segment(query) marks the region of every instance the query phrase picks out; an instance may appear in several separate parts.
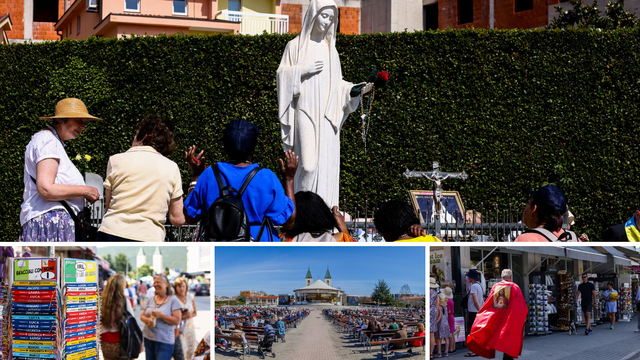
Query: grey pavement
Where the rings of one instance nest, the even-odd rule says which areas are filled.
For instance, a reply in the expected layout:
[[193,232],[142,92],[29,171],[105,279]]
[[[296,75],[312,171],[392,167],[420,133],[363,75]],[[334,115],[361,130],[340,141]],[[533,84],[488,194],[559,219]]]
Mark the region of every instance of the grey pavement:
[[[555,332],[551,335],[541,336],[525,336],[522,354],[518,359],[527,360],[551,359],[556,360],[597,360],[608,359],[631,360],[640,359],[640,333],[633,333],[637,326],[637,318],[634,317],[631,322],[616,322],[615,329],[611,330],[608,323],[593,327],[593,335],[584,335],[585,327],[578,327],[578,334],[571,335],[567,332]],[[464,355],[469,351],[465,348],[459,348],[456,353],[442,359],[465,359]],[[496,359],[502,359],[502,353],[496,352]],[[475,359],[482,359],[480,356]]]
[[[285,343],[279,342],[274,344],[272,349],[276,354],[276,359],[285,360],[369,360],[379,359],[380,348],[374,348],[371,354],[355,339],[350,339],[348,334],[336,331],[330,322],[325,319],[321,309],[314,309],[310,314],[298,327],[287,332]],[[402,359],[421,360],[425,359],[425,353],[421,351],[417,353],[397,356],[389,359]],[[225,352],[215,351],[215,359],[229,359],[238,358],[234,352]],[[253,343],[251,356],[245,356],[246,360],[259,359],[256,351],[257,347]],[[266,359],[273,358],[267,355]]]

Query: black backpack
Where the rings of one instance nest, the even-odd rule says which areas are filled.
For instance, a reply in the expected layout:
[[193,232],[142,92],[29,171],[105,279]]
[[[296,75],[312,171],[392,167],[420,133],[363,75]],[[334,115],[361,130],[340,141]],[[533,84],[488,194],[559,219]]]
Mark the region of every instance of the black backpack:
[[250,226],[242,199],[242,195],[253,178],[262,168],[257,166],[248,174],[239,190],[235,189],[229,185],[224,186],[220,172],[216,164],[212,168],[215,175],[219,189],[219,196],[207,211],[203,227],[204,231],[204,241],[240,241],[249,242],[251,238],[250,230]]
[[139,327],[135,317],[127,311],[126,304],[127,299],[125,298],[121,321],[120,324],[120,352],[121,358],[132,359],[137,359],[139,356],[142,349],[143,338],[141,329]]

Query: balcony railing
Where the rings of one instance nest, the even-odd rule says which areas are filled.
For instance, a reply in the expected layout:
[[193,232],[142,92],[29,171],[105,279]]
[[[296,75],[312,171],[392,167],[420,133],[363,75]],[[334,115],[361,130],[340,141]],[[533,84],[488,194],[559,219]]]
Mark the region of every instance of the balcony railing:
[[286,34],[289,30],[289,15],[284,15],[261,13],[256,13],[224,10],[219,13],[223,16],[222,20],[226,20],[240,23],[240,34],[253,35],[261,34],[265,31],[271,34]]

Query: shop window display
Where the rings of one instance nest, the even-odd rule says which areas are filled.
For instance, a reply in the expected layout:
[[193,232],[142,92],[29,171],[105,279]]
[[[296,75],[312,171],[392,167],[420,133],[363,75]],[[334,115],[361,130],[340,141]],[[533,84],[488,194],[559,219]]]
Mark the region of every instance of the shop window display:
[[549,317],[550,307],[548,303],[549,291],[546,284],[529,284],[529,303],[528,326],[529,331],[526,333],[529,335],[544,335],[551,334],[549,323]]

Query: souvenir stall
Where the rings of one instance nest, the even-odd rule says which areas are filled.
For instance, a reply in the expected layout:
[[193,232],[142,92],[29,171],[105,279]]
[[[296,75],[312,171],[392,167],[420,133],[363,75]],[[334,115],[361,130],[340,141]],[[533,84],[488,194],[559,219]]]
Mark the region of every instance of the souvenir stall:
[[62,360],[97,359],[99,352],[100,297],[96,281],[99,268],[97,261],[69,259],[29,257],[9,257],[4,258],[0,263],[0,272],[3,276],[0,303],[2,338],[0,345],[0,360],[24,360],[47,359]]

